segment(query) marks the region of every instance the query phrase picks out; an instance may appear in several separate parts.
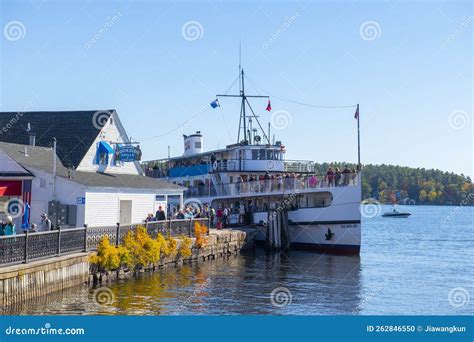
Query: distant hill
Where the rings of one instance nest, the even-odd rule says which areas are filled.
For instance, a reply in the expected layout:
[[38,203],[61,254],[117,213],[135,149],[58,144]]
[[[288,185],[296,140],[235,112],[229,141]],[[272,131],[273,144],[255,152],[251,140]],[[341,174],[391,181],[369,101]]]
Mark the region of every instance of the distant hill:
[[[383,203],[396,203],[405,198],[410,198],[416,201],[416,204],[435,205],[474,205],[474,187],[470,177],[465,176],[434,169],[414,168],[390,165],[370,165],[363,165],[362,190],[362,195],[363,199],[374,198]],[[355,164],[340,162],[315,164],[315,169],[318,174],[325,174],[329,167],[338,167],[342,170],[347,165],[351,168],[356,168]]]

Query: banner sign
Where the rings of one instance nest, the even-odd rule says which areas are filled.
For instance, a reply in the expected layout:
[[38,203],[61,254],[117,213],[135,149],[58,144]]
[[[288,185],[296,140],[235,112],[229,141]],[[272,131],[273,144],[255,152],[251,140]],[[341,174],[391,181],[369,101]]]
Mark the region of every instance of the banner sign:
[[115,160],[117,161],[126,162],[130,162],[137,161],[141,160],[141,156],[142,154],[141,150],[139,146],[127,145],[118,145],[116,146],[115,155]]

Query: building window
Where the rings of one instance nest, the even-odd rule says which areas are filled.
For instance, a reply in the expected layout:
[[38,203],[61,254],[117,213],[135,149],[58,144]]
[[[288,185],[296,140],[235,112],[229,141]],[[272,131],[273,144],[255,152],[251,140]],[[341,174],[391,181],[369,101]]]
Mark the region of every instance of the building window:
[[40,188],[45,188],[46,186],[46,179],[44,178],[40,178]]
[[202,146],[201,142],[195,142],[195,148],[201,148]]
[[101,165],[108,165],[109,159],[109,154],[115,153],[114,152],[114,151],[110,145],[108,143],[104,141],[100,141],[98,144],[96,155],[96,164]]
[[108,154],[106,153],[99,153],[99,157],[98,162],[99,165],[107,165],[108,163]]

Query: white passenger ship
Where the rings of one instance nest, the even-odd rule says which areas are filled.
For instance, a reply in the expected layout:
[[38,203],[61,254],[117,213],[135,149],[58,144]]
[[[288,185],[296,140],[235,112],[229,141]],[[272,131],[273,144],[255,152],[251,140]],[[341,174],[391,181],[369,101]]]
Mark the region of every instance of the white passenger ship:
[[[240,97],[241,104],[239,135],[238,142],[217,150],[203,151],[203,136],[200,132],[184,137],[184,155],[145,162],[144,166],[148,176],[163,179],[189,188],[185,193],[186,203],[210,204],[215,208],[225,206],[231,209],[230,225],[253,225],[261,227],[257,239],[261,241],[265,240],[265,229],[268,218],[268,207],[276,205],[285,205],[288,210],[289,235],[292,248],[340,254],[359,254],[361,241],[361,215],[359,209],[361,198],[361,188],[360,173],[344,174],[337,185],[325,175],[316,175],[313,161],[287,160],[285,147],[281,141],[270,142],[270,125],[266,134],[262,128],[248,100],[253,97],[267,97],[261,96],[246,95],[244,88],[244,72],[239,70],[240,95],[217,95],[218,99],[224,96]],[[259,130],[251,127],[257,123]],[[212,105],[218,105],[217,99]]]

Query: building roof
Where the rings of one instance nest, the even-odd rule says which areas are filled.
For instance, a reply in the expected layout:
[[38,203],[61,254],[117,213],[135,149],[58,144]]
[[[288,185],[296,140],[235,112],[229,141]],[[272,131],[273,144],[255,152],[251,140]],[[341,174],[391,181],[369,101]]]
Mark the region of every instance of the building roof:
[[32,177],[32,174],[2,150],[0,148],[0,177]]
[[[50,173],[53,171],[53,156],[54,154],[52,148],[43,147],[0,142],[0,150],[7,154],[12,159],[23,167],[27,169],[31,167]],[[56,156],[57,171],[62,171],[63,168],[66,173],[67,169],[62,164],[60,160]]]
[[57,154],[63,165],[67,167],[72,167],[76,168],[84,157],[108,119],[115,111],[113,110],[93,110],[91,111],[46,111],[24,112],[0,112],[0,132],[0,141],[4,142],[20,144],[29,144],[30,134],[35,134],[36,146],[51,147],[55,137],[57,142]]
[[[69,170],[61,163],[60,159],[56,155],[56,176],[67,179],[86,186],[93,187],[129,188],[138,189],[149,189],[173,191],[183,191],[185,188],[165,181],[152,178],[141,175],[91,172]],[[53,150],[47,147],[24,145],[0,142],[0,150],[5,153],[28,171],[34,174],[30,168],[37,169],[51,174],[53,171]],[[27,152],[25,155],[25,147]]]
[[145,189],[171,190],[180,191],[184,191],[185,188],[171,183],[142,175],[101,173],[93,172],[76,171],[72,180],[81,184],[92,187],[105,187],[122,188]]

